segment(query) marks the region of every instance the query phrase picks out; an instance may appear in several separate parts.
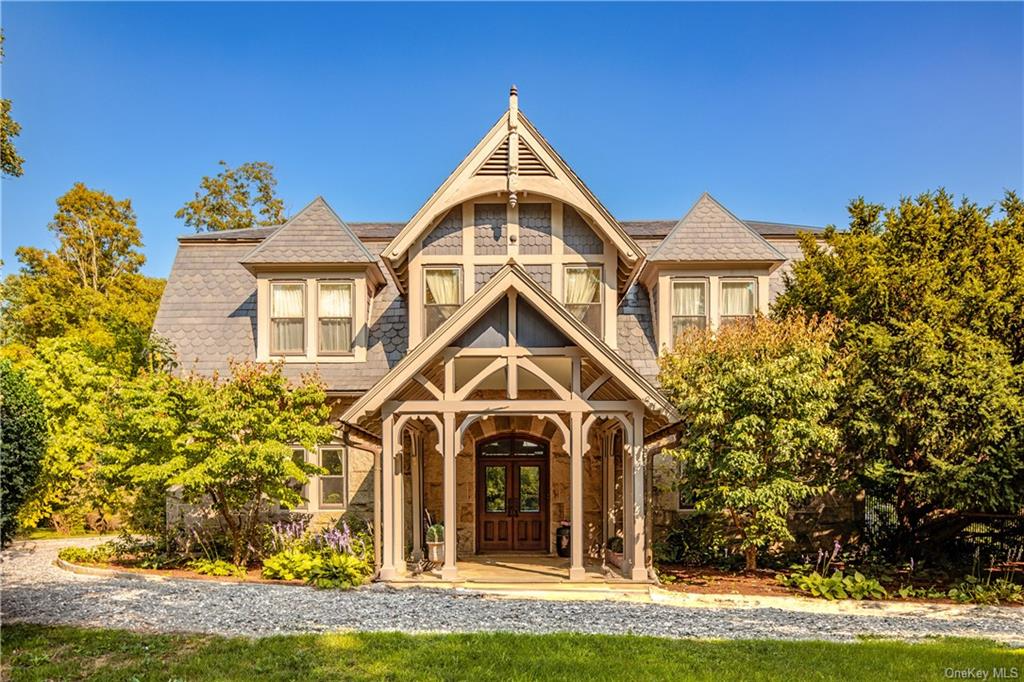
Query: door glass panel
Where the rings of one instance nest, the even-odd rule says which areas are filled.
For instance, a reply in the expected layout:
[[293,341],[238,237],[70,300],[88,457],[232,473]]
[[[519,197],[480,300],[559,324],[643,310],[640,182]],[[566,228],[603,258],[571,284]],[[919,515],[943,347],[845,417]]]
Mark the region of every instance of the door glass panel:
[[503,466],[487,466],[485,469],[485,479],[486,483],[485,498],[485,508],[486,512],[492,512],[501,513],[506,511],[506,468]]
[[479,453],[483,456],[508,456],[510,453],[510,440],[503,438],[502,439],[489,442],[480,446]]
[[526,456],[543,456],[545,452],[544,444],[525,439],[515,438],[513,446],[514,454]]
[[519,512],[540,512],[540,466],[519,466],[519,487],[520,501]]

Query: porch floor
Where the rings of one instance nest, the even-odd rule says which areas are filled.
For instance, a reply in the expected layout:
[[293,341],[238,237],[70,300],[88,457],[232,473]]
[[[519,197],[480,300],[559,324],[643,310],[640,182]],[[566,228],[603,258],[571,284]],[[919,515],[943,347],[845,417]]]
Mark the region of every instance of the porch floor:
[[603,567],[599,560],[588,558],[584,560],[585,578],[581,581],[570,582],[568,576],[570,559],[555,556],[511,554],[487,554],[474,556],[456,561],[459,576],[456,581],[446,581],[441,578],[439,568],[416,574],[411,569],[405,575],[389,582],[397,583],[442,584],[456,583],[491,584],[543,584],[602,585],[610,583],[631,584],[613,567]]

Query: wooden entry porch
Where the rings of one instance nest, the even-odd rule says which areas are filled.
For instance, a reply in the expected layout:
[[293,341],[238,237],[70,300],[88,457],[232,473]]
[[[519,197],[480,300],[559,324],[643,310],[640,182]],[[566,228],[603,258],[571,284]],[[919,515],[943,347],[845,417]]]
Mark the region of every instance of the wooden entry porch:
[[570,559],[553,556],[522,554],[490,554],[459,558],[456,564],[459,577],[453,580],[443,579],[440,569],[416,573],[410,572],[392,579],[387,582],[420,584],[424,585],[448,583],[471,584],[492,584],[526,586],[535,585],[552,585],[572,582],[596,585],[616,584],[627,585],[636,583],[623,577],[617,570],[594,559],[584,559],[584,576],[571,581],[569,577]]

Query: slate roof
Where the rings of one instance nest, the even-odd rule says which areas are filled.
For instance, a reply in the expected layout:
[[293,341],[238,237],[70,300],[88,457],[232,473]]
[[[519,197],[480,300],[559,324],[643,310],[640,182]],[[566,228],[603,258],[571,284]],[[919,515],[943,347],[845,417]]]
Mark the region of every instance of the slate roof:
[[242,259],[243,264],[354,263],[376,263],[377,259],[331,208],[322,197],[318,197],[285,223]]
[[766,240],[741,220],[737,218],[709,194],[705,192],[652,253],[648,254],[648,261],[786,261],[785,257]]
[[[394,366],[408,351],[408,324],[406,303],[380,260],[372,252],[381,248],[375,243],[390,241],[405,224],[400,222],[344,222],[319,197],[283,225],[182,236],[153,329],[175,347],[181,372],[228,373],[230,359],[243,360],[255,358],[256,336],[256,279],[244,265],[274,259],[314,258],[317,263],[329,258],[347,262],[372,262],[382,271],[387,283],[373,299],[370,320],[366,363],[285,363],[285,375],[295,378],[316,368],[333,392],[359,392],[370,388]],[[619,223],[648,254],[666,256],[665,235],[673,234],[672,242],[681,241],[691,255],[695,247],[689,231],[695,223],[715,236],[713,260],[722,260],[723,241],[730,254],[755,252],[773,261],[786,258],[761,236],[788,238],[803,230],[817,231],[821,228],[756,221],[739,221],[709,196],[703,196],[681,221],[660,220],[628,221]],[[647,291],[636,284],[628,290],[617,311],[618,353],[646,379],[656,383],[658,368],[652,316]],[[686,223],[684,239],[677,239],[680,226]]]
[[[183,243],[179,247],[154,324],[154,331],[172,344],[176,351],[179,371],[205,374],[228,373],[230,360],[252,360],[256,355],[256,278],[239,261],[253,249],[250,242],[221,242],[203,239],[198,243]],[[296,378],[315,369],[333,391],[355,391],[368,389],[399,360],[408,346],[407,314],[404,299],[397,294],[397,287],[389,280],[383,291],[373,299],[366,363],[285,363],[283,372],[290,378]]]

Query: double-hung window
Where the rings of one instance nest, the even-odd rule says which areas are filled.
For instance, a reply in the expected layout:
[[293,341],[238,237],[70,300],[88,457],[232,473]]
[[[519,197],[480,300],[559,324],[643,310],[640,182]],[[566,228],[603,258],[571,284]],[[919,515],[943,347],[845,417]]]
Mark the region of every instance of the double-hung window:
[[271,286],[271,304],[270,308],[271,326],[271,353],[276,355],[305,354],[305,284],[300,282],[273,282]]
[[756,284],[754,279],[722,279],[721,284],[721,301],[720,326],[753,320],[756,309]]
[[565,268],[564,289],[564,302],[570,313],[583,322],[597,335],[601,337],[603,319],[601,302],[602,298],[602,269],[598,266],[569,266]]
[[347,503],[346,484],[346,453],[344,447],[323,447],[319,450],[320,460],[319,465],[327,472],[319,477],[320,492],[319,499],[319,507],[323,509],[344,509]]
[[462,302],[462,294],[461,269],[456,267],[432,267],[424,269],[424,298],[425,334],[429,335],[446,321],[460,306]]
[[690,329],[705,329],[707,325],[707,314],[706,301],[707,285],[705,280],[673,280],[671,292],[671,319],[672,341],[673,346],[684,332]]
[[347,354],[352,352],[353,330],[353,282],[331,281],[319,281],[318,286],[318,353],[323,354]]

